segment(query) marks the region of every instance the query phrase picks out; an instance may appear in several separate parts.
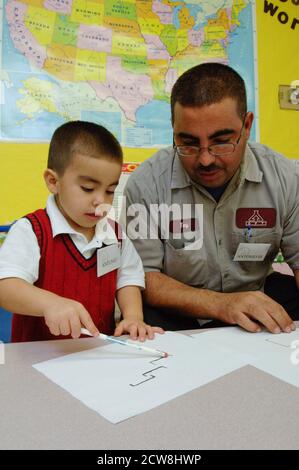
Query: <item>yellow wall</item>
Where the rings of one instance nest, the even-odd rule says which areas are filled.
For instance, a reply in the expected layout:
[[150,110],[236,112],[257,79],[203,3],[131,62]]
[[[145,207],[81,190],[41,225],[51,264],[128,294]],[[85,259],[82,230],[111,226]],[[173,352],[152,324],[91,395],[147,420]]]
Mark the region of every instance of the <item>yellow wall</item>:
[[[299,18],[299,6],[294,5],[291,0],[284,2],[277,0],[272,0],[272,4],[280,6],[278,12],[286,11],[291,19],[288,24],[282,25],[277,19],[277,13],[274,18],[263,12],[264,0],[257,0],[258,56],[260,116],[260,141],[292,158],[299,158],[299,112],[293,111],[280,110],[278,102],[278,84],[289,84],[294,80],[299,79],[299,60],[298,56],[299,36],[299,23],[293,31],[290,26],[293,18]],[[36,208],[44,206],[47,194],[42,176],[46,164],[48,144],[18,144],[0,143],[1,180],[0,191],[1,210],[0,215],[0,225],[9,222]],[[125,149],[125,161],[141,161],[152,154],[153,150]]]
[[[0,143],[0,150],[1,174],[0,197],[1,204],[0,219],[0,224],[4,224],[9,223],[16,219],[37,208],[44,207],[48,193],[43,180],[43,172],[46,167],[48,148],[48,144],[18,144]],[[152,149],[143,150],[125,148],[125,161],[142,161],[154,153]]]
[[[258,62],[260,121],[260,141],[291,158],[299,158],[299,111],[280,109],[278,99],[278,85],[290,85],[292,81],[299,80],[299,22],[292,30],[291,25],[295,17],[299,20],[299,3],[295,4],[290,0],[283,2],[279,0],[272,0],[272,4],[279,7],[274,17],[264,13],[264,0],[257,0]],[[289,17],[288,23],[282,25],[276,16],[285,11]],[[287,17],[281,15],[282,20]]]
[[0,143],[0,150],[1,173],[0,196],[1,206],[0,221],[0,225],[14,220],[34,209],[39,207],[43,207],[45,203],[47,193],[43,181],[43,171],[45,167],[48,144],[14,144]]

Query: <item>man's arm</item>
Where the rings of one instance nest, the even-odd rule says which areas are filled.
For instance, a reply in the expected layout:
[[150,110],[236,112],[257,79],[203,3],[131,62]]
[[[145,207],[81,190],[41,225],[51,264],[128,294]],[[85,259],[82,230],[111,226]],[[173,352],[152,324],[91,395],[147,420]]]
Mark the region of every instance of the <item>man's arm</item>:
[[220,293],[204,289],[200,289],[187,285],[160,272],[145,272],[146,284],[146,289],[143,293],[144,300],[150,305],[159,308],[171,309],[194,318],[216,318],[215,306],[219,298],[219,294]]
[[160,308],[174,310],[181,313],[195,318],[208,318],[220,320],[226,323],[243,327],[246,331],[255,332],[260,331],[260,325],[265,326],[271,333],[278,333],[281,331],[289,332],[296,327],[293,322],[282,306],[281,306],[261,291],[232,293],[222,293],[216,292],[206,289],[200,289],[186,285],[162,273],[156,272],[146,272],[146,289],[144,293],[144,299],[150,305]]

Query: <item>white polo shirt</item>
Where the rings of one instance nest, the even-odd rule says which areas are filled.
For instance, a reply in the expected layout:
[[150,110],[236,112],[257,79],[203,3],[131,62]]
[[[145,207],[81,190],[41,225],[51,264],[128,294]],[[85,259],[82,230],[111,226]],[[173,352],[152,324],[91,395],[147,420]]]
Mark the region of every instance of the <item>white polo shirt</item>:
[[[0,279],[12,277],[20,278],[32,284],[38,280],[39,272],[40,249],[35,234],[32,229],[31,224],[27,218],[21,218],[12,226],[0,250]],[[95,234],[92,240],[88,241],[84,235],[74,230],[69,224],[58,208],[56,204],[54,196],[50,195],[47,201],[46,210],[50,220],[54,237],[60,234],[69,234],[73,242],[82,255],[87,259],[91,257],[97,248],[101,248],[103,244],[108,245],[118,242],[117,238],[113,229],[105,218],[97,224]],[[138,286],[144,289],[144,273],[141,260],[129,238],[124,236],[121,245],[121,264],[117,276],[117,289],[131,285]]]

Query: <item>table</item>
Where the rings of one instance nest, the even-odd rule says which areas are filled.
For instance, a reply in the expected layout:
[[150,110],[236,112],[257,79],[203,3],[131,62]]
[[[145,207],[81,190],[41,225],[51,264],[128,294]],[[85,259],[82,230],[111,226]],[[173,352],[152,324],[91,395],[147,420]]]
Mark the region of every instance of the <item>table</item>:
[[[0,401],[1,405],[0,434],[0,449],[118,449],[123,450],[174,449],[299,449],[299,423],[297,410],[299,409],[299,389],[251,366],[244,367],[210,383],[147,412],[115,425],[110,423],[67,393],[33,368],[31,364],[99,346],[98,339],[86,338],[86,339],[23,343],[5,345],[5,364],[0,366]],[[201,335],[202,330],[190,331]]]

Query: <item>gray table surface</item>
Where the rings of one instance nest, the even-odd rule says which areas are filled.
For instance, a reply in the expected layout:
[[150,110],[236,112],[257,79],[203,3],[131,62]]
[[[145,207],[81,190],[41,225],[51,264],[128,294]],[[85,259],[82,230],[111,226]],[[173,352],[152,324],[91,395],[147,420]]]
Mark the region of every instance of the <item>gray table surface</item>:
[[99,346],[98,340],[90,338],[85,339],[13,344],[5,345],[5,364],[0,366],[0,449],[129,449],[160,449],[184,450],[190,449],[299,449],[299,389],[282,381],[251,366],[244,367],[210,383],[142,414],[115,425],[110,423],[49,380],[31,366],[35,363]]

